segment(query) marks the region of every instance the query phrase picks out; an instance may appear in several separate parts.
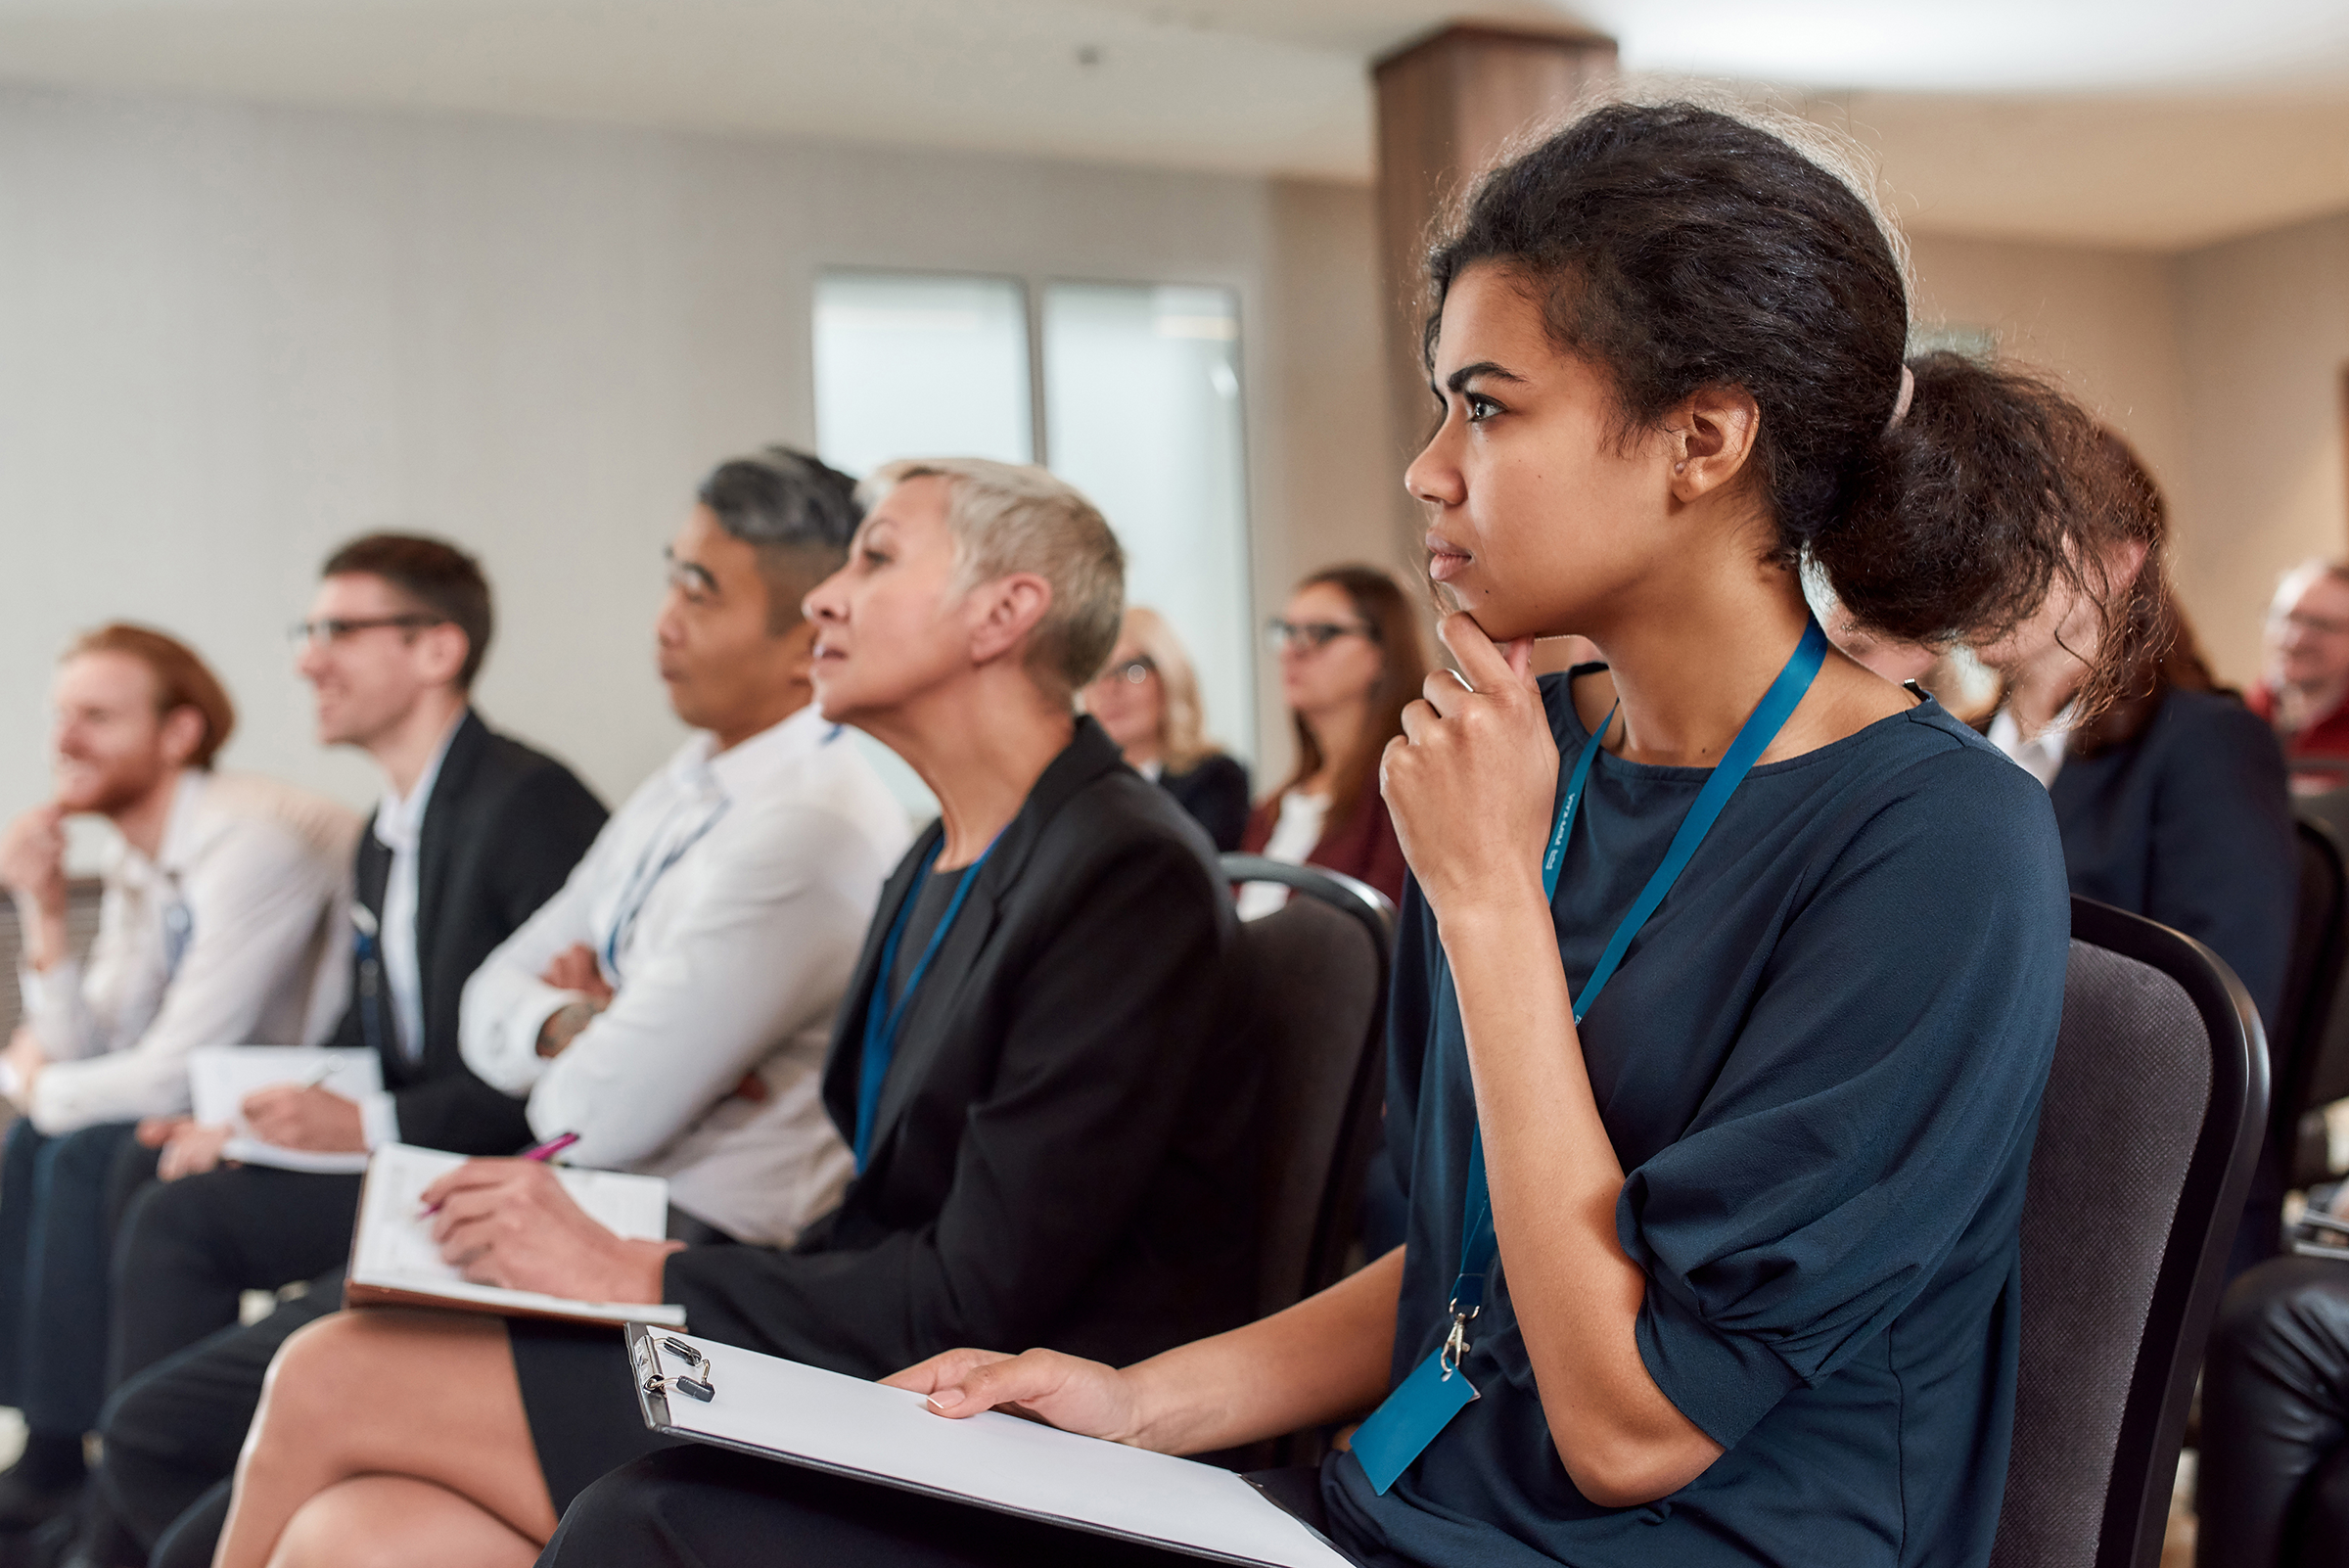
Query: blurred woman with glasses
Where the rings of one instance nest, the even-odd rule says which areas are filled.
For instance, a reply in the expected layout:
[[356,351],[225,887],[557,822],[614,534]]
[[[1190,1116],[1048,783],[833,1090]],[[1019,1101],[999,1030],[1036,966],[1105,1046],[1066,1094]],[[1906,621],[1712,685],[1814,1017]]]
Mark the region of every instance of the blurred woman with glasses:
[[1246,767],[1205,739],[1203,710],[1196,676],[1185,649],[1168,621],[1152,608],[1128,608],[1109,663],[1083,691],[1083,706],[1121,749],[1128,764],[1162,786],[1204,828],[1220,853],[1238,850],[1249,815],[1249,777]]
[[[1406,865],[1378,785],[1378,761],[1388,742],[1402,732],[1402,711],[1421,690],[1429,666],[1417,609],[1392,576],[1378,568],[1348,564],[1313,574],[1302,581],[1267,631],[1280,662],[1282,689],[1293,717],[1297,750],[1296,767],[1281,787],[1257,807],[1241,842],[1241,850],[1292,864],[1311,864],[1359,879],[1399,901]],[[1243,890],[1239,910],[1244,920],[1267,913],[1285,902],[1285,890],[1258,883]]]

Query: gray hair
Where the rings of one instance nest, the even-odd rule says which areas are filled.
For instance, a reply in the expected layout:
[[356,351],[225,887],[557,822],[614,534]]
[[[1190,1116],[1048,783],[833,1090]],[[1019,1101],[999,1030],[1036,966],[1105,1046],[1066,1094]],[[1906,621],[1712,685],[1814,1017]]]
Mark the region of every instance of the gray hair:
[[702,483],[697,495],[726,533],[755,547],[769,595],[768,626],[776,634],[787,630],[801,620],[800,605],[807,591],[846,562],[849,544],[862,516],[853,480],[813,457],[780,444],[769,444],[755,453],[721,462]]
[[1115,645],[1122,617],[1125,562],[1121,545],[1100,512],[1081,492],[1039,467],[974,458],[903,459],[879,467],[857,490],[868,509],[904,482],[934,476],[947,484],[946,521],[955,551],[957,592],[1014,574],[1029,573],[1044,578],[1051,588],[1050,605],[1030,635],[1027,662],[1031,671],[1048,679],[1072,696],[1097,673]]

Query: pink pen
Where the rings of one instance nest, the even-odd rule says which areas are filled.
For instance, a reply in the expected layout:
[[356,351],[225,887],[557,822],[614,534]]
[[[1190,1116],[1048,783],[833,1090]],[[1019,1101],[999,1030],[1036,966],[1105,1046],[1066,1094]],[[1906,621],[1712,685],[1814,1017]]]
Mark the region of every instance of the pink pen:
[[[575,1132],[567,1132],[524,1151],[518,1158],[544,1163],[549,1161],[569,1147],[578,1141],[579,1135]],[[438,1212],[439,1204],[434,1204],[423,1208],[421,1218],[430,1218]]]
[[575,1132],[566,1132],[523,1152],[521,1159],[544,1162],[548,1161],[579,1140],[579,1135]]

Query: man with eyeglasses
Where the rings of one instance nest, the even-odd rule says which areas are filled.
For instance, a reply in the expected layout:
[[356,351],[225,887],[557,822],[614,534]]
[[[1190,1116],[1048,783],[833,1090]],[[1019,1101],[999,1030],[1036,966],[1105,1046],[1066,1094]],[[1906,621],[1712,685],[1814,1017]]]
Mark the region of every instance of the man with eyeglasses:
[[2303,564],[2282,577],[2271,606],[2266,626],[2266,666],[2262,679],[2248,695],[2248,705],[2276,729],[2294,767],[2296,787],[2305,779],[2319,788],[2349,783],[2349,765],[2302,769],[2303,761],[2349,763],[2349,564],[2317,560]]
[[[433,537],[378,532],[346,543],[327,560],[308,619],[292,628],[298,670],[313,689],[318,740],[364,751],[383,772],[385,793],[358,850],[350,948],[351,999],[330,1045],[375,1051],[385,1089],[354,1100],[318,1084],[260,1089],[241,1109],[253,1136],[311,1155],[355,1154],[394,1141],[473,1154],[508,1154],[530,1141],[521,1103],[484,1084],[464,1066],[457,1037],[461,989],[483,960],[558,890],[605,822],[604,807],[564,764],[486,726],[470,701],[492,635],[491,590],[474,559]],[[112,1372],[117,1381],[236,1321],[240,1292],[276,1289],[333,1268],[347,1253],[360,1177],[253,1166],[215,1169],[231,1128],[173,1119],[142,1128],[142,1141],[161,1144],[161,1184],[138,1194],[121,1228]]]
[[[565,1163],[667,1176],[676,1239],[782,1243],[838,1199],[852,1163],[819,1103],[818,1067],[883,880],[908,840],[907,823],[869,761],[809,703],[813,631],[798,609],[805,592],[840,565],[859,515],[850,479],[802,454],[774,446],[714,470],[668,548],[668,591],[655,623],[655,655],[674,715],[698,732],[615,813],[559,892],[485,957],[466,985],[455,1027],[466,1065],[516,1100],[516,1140],[574,1134]],[[107,1490],[156,1565],[209,1562],[234,1464],[272,1356],[294,1329],[341,1306],[341,1278],[328,1274],[260,1323],[219,1336],[122,1384],[104,1421]]]
[[[82,1486],[84,1435],[98,1417],[107,1342],[111,1176],[139,1118],[182,1110],[188,1102],[187,1054],[198,1046],[242,1042],[298,1043],[321,1034],[341,1003],[340,934],[355,818],[336,804],[256,775],[214,771],[213,761],[234,730],[234,708],[217,678],[184,643],[147,627],[115,623],[77,639],[60,663],[55,685],[54,798],[17,818],[0,837],[0,879],[15,895],[24,938],[21,982],[24,1020],[0,1060],[0,1088],[25,1115],[10,1129],[0,1176],[0,1403],[20,1408],[30,1434],[20,1461],[0,1478],[0,1533],[30,1529],[66,1509]],[[115,831],[96,937],[85,960],[69,951],[64,821],[73,814],[104,819]]]

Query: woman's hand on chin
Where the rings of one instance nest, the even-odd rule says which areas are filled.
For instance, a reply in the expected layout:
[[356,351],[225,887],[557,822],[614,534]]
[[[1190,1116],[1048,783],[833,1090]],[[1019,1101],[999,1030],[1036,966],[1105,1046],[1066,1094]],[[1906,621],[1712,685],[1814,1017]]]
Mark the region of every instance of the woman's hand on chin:
[[1469,615],[1455,612],[1438,629],[1461,670],[1437,669],[1426,680],[1423,698],[1403,712],[1404,735],[1389,743],[1381,762],[1381,788],[1406,857],[1440,922],[1455,921],[1481,905],[1514,913],[1528,896],[1541,902],[1541,865],[1557,787],[1558,752],[1531,667],[1532,637],[1497,646]]

